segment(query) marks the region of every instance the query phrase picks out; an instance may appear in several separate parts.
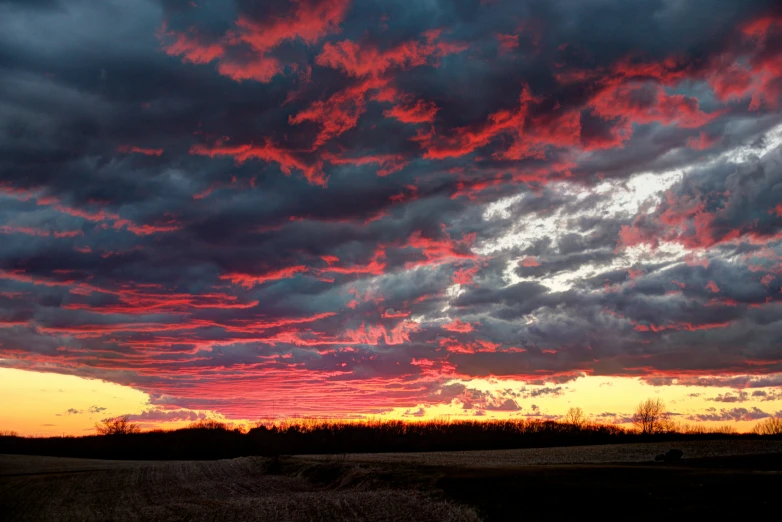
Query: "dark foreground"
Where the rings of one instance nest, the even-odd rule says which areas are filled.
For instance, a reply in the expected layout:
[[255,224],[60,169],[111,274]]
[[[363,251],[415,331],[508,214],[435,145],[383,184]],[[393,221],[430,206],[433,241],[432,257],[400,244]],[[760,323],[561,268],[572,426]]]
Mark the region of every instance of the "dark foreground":
[[420,520],[565,520],[596,515],[605,520],[723,520],[735,517],[750,519],[778,512],[776,498],[782,486],[782,453],[696,458],[674,463],[516,465],[485,467],[418,465],[411,461],[389,463],[297,458],[268,459],[253,457],[216,461],[158,462],[106,461],[8,455],[0,457],[0,517],[4,520]]

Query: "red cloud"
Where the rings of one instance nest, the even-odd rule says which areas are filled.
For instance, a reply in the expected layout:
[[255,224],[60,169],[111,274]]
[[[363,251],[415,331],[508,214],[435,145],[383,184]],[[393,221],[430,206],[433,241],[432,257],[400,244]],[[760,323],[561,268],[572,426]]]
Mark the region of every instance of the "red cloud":
[[529,88],[525,86],[520,96],[520,107],[515,110],[501,110],[489,115],[485,123],[472,127],[464,127],[456,128],[451,136],[438,136],[432,131],[418,133],[414,140],[420,143],[425,150],[424,157],[428,159],[441,159],[466,155],[488,144],[493,138],[502,133],[520,129],[525,121],[528,104],[534,99]]
[[579,111],[563,111],[528,119],[511,145],[505,152],[495,153],[495,156],[504,159],[518,159],[533,158],[546,159],[547,148],[562,148],[578,146],[581,142],[581,116]]
[[[235,22],[235,29],[227,32],[219,41],[205,42],[194,27],[183,33],[169,31],[165,23],[160,32],[161,39],[168,41],[163,44],[164,53],[174,56],[181,56],[183,60],[192,63],[207,63],[218,60],[217,72],[238,81],[253,80],[265,83],[283,71],[284,67],[277,58],[268,54],[284,42],[299,39],[309,44],[315,43],[327,35],[339,31],[339,26],[350,7],[350,0],[299,0],[292,3],[292,10],[257,20],[242,15]],[[249,55],[242,51],[242,46],[248,46],[251,50]]]
[[479,265],[469,268],[461,268],[456,271],[453,276],[453,284],[469,285],[473,284],[473,279],[480,269]]
[[333,165],[359,165],[376,164],[381,167],[377,171],[377,175],[383,177],[403,169],[409,163],[402,154],[391,154],[369,155],[352,158],[333,155],[328,154],[324,154],[323,158]]
[[640,83],[617,85],[603,91],[592,99],[590,104],[595,114],[606,119],[618,118],[638,124],[661,123],[667,125],[676,123],[680,128],[696,128],[704,125],[720,115],[720,111],[711,114],[702,112],[697,99],[678,94],[670,95],[666,93],[663,87]]
[[649,62],[639,61],[634,55],[629,55],[610,66],[590,70],[576,69],[560,72],[555,75],[559,82],[565,84],[589,82],[604,87],[615,86],[631,82],[646,81],[652,81],[665,85],[674,85],[690,77],[693,73],[691,65],[685,60],[675,56],[668,57],[659,62]]
[[157,149],[143,148],[135,146],[127,145],[121,145],[117,147],[117,151],[125,154],[129,154],[136,153],[151,156],[161,156],[165,149]]
[[5,279],[27,284],[40,285],[48,287],[70,287],[71,293],[75,293],[81,295],[88,295],[94,292],[103,292],[100,288],[77,280],[72,278],[67,279],[51,277],[50,278],[30,275],[21,270],[16,270],[10,271],[4,270],[0,270],[0,279]]
[[428,159],[440,159],[463,156],[489,144],[496,137],[502,135],[511,135],[510,147],[492,154],[497,159],[518,160],[528,158],[545,159],[549,148],[561,148],[578,146],[581,142],[581,113],[575,110],[544,113],[533,117],[529,117],[530,105],[542,102],[542,98],[534,97],[526,85],[519,98],[519,107],[515,109],[504,109],[491,114],[484,123],[473,126],[456,128],[448,135],[438,135],[434,130],[420,131],[414,138],[425,150],[424,157]]
[[[0,233],[5,234],[21,234],[40,237],[49,237],[53,234],[51,231],[39,229],[31,227],[25,227],[4,225],[0,227]],[[73,237],[82,234],[81,231],[75,231],[71,232],[54,232],[55,237]]]
[[519,34],[505,34],[499,33],[495,35],[498,41],[500,54],[506,54],[510,52],[519,47]]
[[[463,343],[451,338],[442,338],[440,341],[440,346],[446,349],[448,352],[460,354],[495,353],[496,353],[501,346],[499,343],[493,343],[489,341],[481,340],[476,340],[472,342]],[[512,353],[524,353],[526,350],[514,347],[508,349],[507,352]]]
[[238,82],[246,80],[252,80],[264,83],[270,82],[272,78],[283,71],[283,67],[277,59],[266,56],[252,58],[252,59],[244,61],[225,61],[218,64],[217,69],[219,73]]
[[[346,41],[325,44],[322,52],[316,59],[316,64],[342,70],[353,77],[362,78],[359,82],[333,94],[327,99],[314,102],[307,108],[289,117],[289,123],[296,126],[304,122],[318,123],[320,129],[312,148],[317,149],[330,140],[355,127],[366,110],[367,96],[370,91],[378,91],[378,101],[388,101],[397,97],[396,90],[388,86],[389,80],[380,76],[391,68],[407,68],[426,64],[451,53],[460,51],[464,47],[455,44],[435,43],[440,33],[435,31],[425,34],[425,43],[412,41],[386,51],[379,51],[373,48],[363,48],[354,42]],[[390,114],[396,117],[418,120],[432,118],[436,109],[422,101],[423,105],[415,104],[405,110],[401,107],[392,109]]]
[[120,229],[124,228],[136,235],[145,236],[159,233],[172,232],[180,229],[181,225],[171,220],[165,223],[153,225],[146,224],[144,225],[138,225],[129,220],[123,219],[119,219],[114,223],[113,228],[116,229]]
[[479,194],[485,190],[493,187],[497,187],[504,183],[511,181],[507,176],[502,175],[482,179],[463,181],[459,181],[456,185],[456,189],[451,196],[451,199],[456,199],[465,195],[468,199],[474,200],[478,198]]
[[714,281],[709,281],[705,288],[709,290],[714,293],[719,293],[720,289]]
[[350,5],[350,0],[300,0],[292,3],[294,8],[291,12],[278,16],[268,16],[261,20],[255,20],[242,16],[236,22],[238,29],[235,34],[229,35],[228,40],[232,43],[243,42],[248,44],[257,51],[264,52],[274,48],[284,41],[299,39],[309,44],[315,43],[325,36],[339,31],[339,25],[343,20]]
[[765,38],[772,27],[782,23],[782,17],[778,17],[770,15],[764,15],[744,23],[740,29],[745,36],[756,39]]
[[120,219],[119,215],[104,209],[94,212],[64,205],[56,197],[37,197],[37,205],[42,206],[49,206],[57,211],[74,217],[78,217],[93,222],[98,222],[110,220],[116,220]]
[[709,148],[715,144],[718,140],[718,138],[710,136],[704,132],[701,132],[698,137],[692,137],[687,140],[687,146],[693,149],[698,150],[704,150]]
[[540,264],[537,259],[533,256],[527,256],[522,260],[521,265],[525,267],[536,267],[540,266]]
[[344,335],[346,342],[357,344],[377,345],[381,340],[388,345],[397,345],[410,342],[409,334],[420,330],[419,324],[413,321],[402,321],[389,331],[382,325],[365,325],[363,322],[356,330],[347,330]]
[[297,265],[276,270],[258,275],[234,272],[226,274],[220,276],[220,279],[229,280],[234,284],[238,284],[246,288],[250,288],[268,281],[273,281],[292,277],[299,273],[308,272],[308,267],[301,265]]
[[648,325],[641,324],[637,324],[633,327],[636,331],[645,332],[662,332],[668,330],[683,331],[695,331],[728,328],[731,324],[730,320],[729,322],[715,323],[694,324],[690,323],[672,323],[661,325],[656,325],[652,323]]
[[[302,317],[284,317],[276,319],[256,320],[258,319],[244,320],[236,320],[222,326],[228,331],[251,334],[261,330],[273,329],[287,326],[298,325],[315,322],[337,315],[335,312],[325,312],[310,316]],[[253,306],[258,303],[252,302]]]
[[643,276],[645,272],[642,270],[633,268],[629,268],[631,269],[628,269],[628,274],[631,279],[635,279]]
[[427,64],[437,65],[437,60],[447,55],[460,52],[467,48],[465,44],[440,42],[435,41],[440,37],[440,31],[430,31],[424,34],[424,42],[412,40],[386,50],[380,50],[374,47],[362,46],[352,41],[347,40],[335,43],[325,43],[322,52],[316,57],[316,63],[322,66],[341,70],[350,76],[356,77],[379,76],[393,68],[407,69]]
[[98,306],[94,306],[88,303],[73,302],[63,305],[64,309],[81,310],[88,310],[94,313],[105,314],[121,314],[142,315],[165,312],[170,313],[189,313],[195,310],[208,309],[245,309],[252,308],[257,305],[258,301],[241,303],[236,296],[222,293],[196,294],[187,294],[162,292],[163,288],[152,289],[130,285],[132,286],[115,291],[104,290],[100,293],[105,293],[116,297],[116,302],[105,302]]
[[711,64],[708,80],[720,100],[741,99],[751,96],[750,110],[759,110],[764,104],[773,109],[779,107],[779,99],[782,94],[782,56],[774,48],[782,31],[782,17],[774,16],[763,16],[744,24],[740,30],[745,42],[733,49],[728,49]]
[[447,263],[459,259],[475,259],[477,256],[473,254],[469,247],[475,239],[475,235],[471,234],[458,241],[454,241],[446,233],[446,237],[442,239],[435,239],[424,237],[421,233],[417,231],[410,236],[405,244],[401,245],[402,248],[412,248],[419,249],[425,257],[427,261],[421,261],[408,263],[407,268],[424,265],[433,265]]
[[53,234],[55,238],[73,238],[85,235],[82,230],[74,230],[72,231],[54,231]]
[[725,68],[721,67],[713,72],[709,81],[718,99],[724,102],[734,99],[741,99],[752,89],[753,81],[752,71],[736,63],[732,63],[731,65]]
[[197,32],[196,28],[191,28],[185,33],[180,33],[173,31],[169,31],[165,22],[159,33],[159,37],[163,40],[168,40],[168,43],[163,43],[163,51],[170,56],[181,56],[184,61],[197,64],[202,64],[209,63],[223,56],[225,51],[222,45],[216,42],[204,42]]
[[315,102],[307,108],[289,118],[289,123],[295,125],[308,121],[319,124],[321,129],[313,145],[313,149],[317,149],[331,139],[340,135],[356,126],[359,118],[366,110],[366,96],[368,91],[382,87],[386,83],[382,81],[370,79],[336,93],[325,100]]
[[670,56],[659,62],[641,62],[634,60],[634,56],[628,56],[614,64],[606,81],[610,83],[624,83],[628,81],[645,80],[654,80],[664,85],[673,85],[687,79],[692,73],[690,64],[678,57]]
[[438,111],[438,107],[432,102],[421,100],[417,100],[413,102],[395,106],[391,109],[384,112],[385,117],[394,118],[404,123],[409,123],[413,124],[422,123],[429,123],[433,122]]
[[202,144],[196,144],[190,147],[190,154],[213,157],[220,156],[229,156],[234,158],[237,163],[243,163],[250,159],[258,159],[264,161],[278,163],[283,172],[288,175],[295,169],[301,171],[310,183],[325,186],[326,178],[322,171],[322,166],[319,161],[309,164],[295,155],[292,151],[275,146],[267,138],[263,145],[246,144],[242,145],[225,145],[219,143],[212,147]]
[[471,323],[464,322],[457,318],[455,318],[452,322],[443,324],[442,327],[445,330],[453,332],[466,333],[473,331],[473,327]]
[[385,271],[385,263],[379,260],[385,259],[385,251],[384,247],[378,247],[369,263],[365,265],[354,265],[345,267],[331,266],[320,271],[326,273],[349,274],[361,274],[382,275]]
[[418,192],[418,188],[414,185],[408,185],[405,187],[407,190],[407,192],[403,191],[399,193],[393,195],[389,197],[389,200],[395,203],[401,203],[413,201],[419,198]]

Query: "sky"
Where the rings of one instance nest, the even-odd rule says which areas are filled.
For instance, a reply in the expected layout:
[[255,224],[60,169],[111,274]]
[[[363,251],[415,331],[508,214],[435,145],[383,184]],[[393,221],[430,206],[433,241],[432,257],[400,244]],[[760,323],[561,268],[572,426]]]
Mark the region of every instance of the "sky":
[[0,428],[27,434],[84,434],[103,418],[125,414],[145,427],[175,427],[207,416],[237,423],[289,417],[370,418],[558,418],[571,406],[581,406],[593,421],[627,423],[637,403],[650,396],[664,399],[673,418],[683,423],[730,424],[742,430],[782,410],[782,7],[769,0],[642,0],[423,0],[415,3],[371,0],[0,0],[0,392]]

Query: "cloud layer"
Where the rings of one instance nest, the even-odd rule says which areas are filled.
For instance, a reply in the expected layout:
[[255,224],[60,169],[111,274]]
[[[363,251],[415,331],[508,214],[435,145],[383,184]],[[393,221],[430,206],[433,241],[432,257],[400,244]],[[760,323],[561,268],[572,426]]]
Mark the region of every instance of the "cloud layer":
[[[105,379],[141,389],[163,410],[213,410],[229,417],[250,418],[276,410],[301,414],[363,414],[459,400],[466,409],[518,411],[519,402],[582,375],[640,376],[652,383],[763,378],[782,372],[782,116],[782,13],[772,1],[718,2],[705,13],[700,2],[436,1],[407,5],[373,0],[213,1],[146,0],[1,2],[0,19],[0,365]],[[453,381],[488,377],[512,378],[549,387],[485,398]],[[706,414],[716,418],[753,417],[753,409],[732,408]]]

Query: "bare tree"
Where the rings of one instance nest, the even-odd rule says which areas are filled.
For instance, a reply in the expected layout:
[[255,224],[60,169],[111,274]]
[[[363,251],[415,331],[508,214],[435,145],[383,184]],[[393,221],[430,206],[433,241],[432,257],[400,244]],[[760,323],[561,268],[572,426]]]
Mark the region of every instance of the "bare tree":
[[771,417],[757,423],[753,429],[753,433],[760,435],[782,435],[782,417]]
[[119,417],[104,419],[99,423],[94,424],[99,435],[118,435],[136,433],[140,433],[140,427],[136,424],[130,422],[127,415]]
[[196,429],[219,430],[225,431],[229,430],[229,426],[225,423],[212,419],[201,419],[192,423],[187,426],[188,429]]
[[640,430],[642,434],[647,434],[658,433],[666,430],[668,423],[665,414],[665,404],[663,400],[659,398],[649,398],[639,404],[633,417],[633,422]]
[[584,427],[586,420],[583,410],[579,407],[571,407],[564,416],[562,420],[565,423],[572,426],[573,428],[580,429]]

